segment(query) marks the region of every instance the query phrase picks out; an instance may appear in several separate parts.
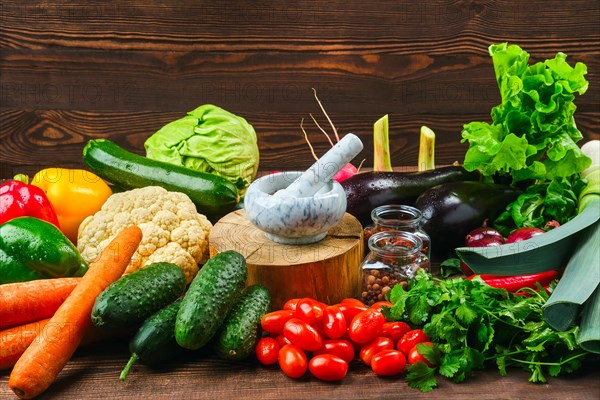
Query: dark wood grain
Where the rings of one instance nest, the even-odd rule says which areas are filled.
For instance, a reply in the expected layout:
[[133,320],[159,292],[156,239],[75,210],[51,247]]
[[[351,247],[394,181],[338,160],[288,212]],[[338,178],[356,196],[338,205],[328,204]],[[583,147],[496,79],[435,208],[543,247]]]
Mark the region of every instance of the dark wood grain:
[[[169,112],[89,112],[69,110],[28,110],[6,109],[0,112],[2,151],[0,155],[0,177],[11,177],[17,172],[34,173],[41,168],[51,166],[82,167],[82,150],[87,140],[95,138],[108,138],[119,143],[132,152],[143,154],[143,144],[146,138],[153,133],[157,126],[179,117],[179,113]],[[462,116],[392,114],[390,122],[390,143],[393,166],[400,168],[412,168],[417,164],[419,130],[421,125],[432,127],[436,132],[436,162],[442,166],[462,159],[468,145],[460,143],[460,132],[466,118]],[[291,114],[283,115],[276,113],[249,113],[245,116],[258,132],[261,159],[259,168],[263,171],[287,169],[306,169],[313,161],[310,150],[299,127],[301,119],[309,113],[296,112]],[[341,132],[353,132],[360,136],[364,144],[364,150],[357,156],[357,160],[365,160],[365,167],[372,167],[372,123],[378,118],[378,114],[371,113],[366,116],[358,116],[349,120],[338,118],[337,128]],[[578,127],[590,139],[600,138],[597,132],[597,121],[600,117],[600,111],[577,116]],[[305,126],[317,154],[323,154],[329,147],[327,140],[311,123],[305,121]],[[466,120],[488,120],[488,114],[470,114]],[[279,120],[279,126],[272,126],[275,119]],[[332,120],[341,114],[331,114]],[[310,112],[319,112],[313,108]],[[56,157],[58,151],[61,157]]]
[[[520,370],[508,370],[508,377],[501,377],[497,370],[491,369],[475,372],[473,377],[464,383],[456,384],[440,378],[439,387],[428,393],[423,393],[408,386],[402,376],[391,378],[379,378],[358,361],[353,362],[347,375],[342,382],[330,383],[319,381],[307,374],[303,378],[295,380],[288,378],[276,367],[264,367],[253,361],[233,363],[220,360],[209,354],[202,354],[154,369],[141,365],[134,366],[125,383],[118,380],[118,375],[129,357],[126,342],[120,341],[111,344],[80,349],[47,392],[37,398],[42,399],[66,398],[87,399],[126,398],[137,399],[174,399],[178,398],[223,399],[235,398],[240,399],[280,400],[287,399],[397,399],[401,398],[422,399],[514,399],[579,400],[600,398],[600,378],[597,365],[591,364],[587,368],[566,377],[550,378],[547,384],[528,383],[528,374]],[[15,398],[6,384],[8,377],[0,374],[0,398],[5,399]]]
[[[437,163],[446,164],[462,159],[467,146],[460,144],[461,125],[473,120],[488,120],[491,107],[498,103],[499,97],[487,45],[505,40],[519,44],[531,53],[533,62],[552,56],[560,50],[568,54],[572,62],[582,61],[588,65],[589,92],[577,99],[576,120],[587,140],[597,138],[600,115],[600,23],[600,3],[593,1],[549,2],[485,1],[377,2],[368,6],[358,1],[309,1],[266,3],[257,1],[197,1],[141,3],[136,1],[113,3],[94,1],[5,1],[0,9],[0,177],[10,177],[14,169],[32,171],[48,164],[81,168],[81,151],[88,138],[107,137],[141,154],[144,140],[166,123],[203,103],[214,103],[248,119],[258,131],[262,171],[285,168],[304,169],[312,160],[298,125],[312,113],[324,122],[311,92],[314,86],[340,133],[355,132],[365,143],[365,167],[372,164],[372,123],[385,113],[390,114],[394,166],[414,166],[420,125],[428,125],[438,134]],[[309,123],[312,144],[322,153],[328,148],[327,140]]]

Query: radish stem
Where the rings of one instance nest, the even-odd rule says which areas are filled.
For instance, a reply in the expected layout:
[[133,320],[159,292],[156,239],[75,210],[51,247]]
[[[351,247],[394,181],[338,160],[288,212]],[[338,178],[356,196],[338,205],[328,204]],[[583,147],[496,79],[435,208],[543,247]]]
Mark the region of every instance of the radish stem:
[[309,114],[313,121],[319,129],[325,135],[329,142],[332,147],[334,146],[333,142],[330,137],[325,130],[321,127],[312,114]]
[[325,110],[322,104],[317,96],[316,89],[312,88],[314,93],[314,96],[320,107],[323,113],[327,119],[334,133],[337,142],[338,140],[338,143],[340,139],[336,129],[328,115]]
[[317,157],[313,147],[309,141],[307,133],[303,127],[303,124],[304,118],[302,118],[300,126],[302,131],[303,131],[305,139],[308,145],[315,160],[318,160],[318,157]]

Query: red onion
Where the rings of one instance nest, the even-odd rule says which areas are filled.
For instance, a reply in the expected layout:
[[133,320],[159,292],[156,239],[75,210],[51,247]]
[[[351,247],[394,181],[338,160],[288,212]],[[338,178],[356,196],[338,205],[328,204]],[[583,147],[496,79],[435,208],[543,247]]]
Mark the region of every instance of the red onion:
[[539,228],[533,227],[523,227],[517,229],[510,234],[507,238],[506,243],[512,243],[520,241],[529,239],[535,236],[545,233],[545,231]]
[[[478,240],[474,240],[470,242],[469,247],[492,247],[499,246],[503,244],[503,242],[493,235],[489,237],[484,237]],[[460,266],[463,273],[467,276],[473,275],[473,271],[461,260]]]
[[504,239],[500,232],[493,228],[487,226],[485,220],[482,226],[471,231],[465,238],[465,246],[472,247],[486,247],[484,246],[473,246],[472,243],[480,240],[486,238],[494,238],[502,244],[504,241]]

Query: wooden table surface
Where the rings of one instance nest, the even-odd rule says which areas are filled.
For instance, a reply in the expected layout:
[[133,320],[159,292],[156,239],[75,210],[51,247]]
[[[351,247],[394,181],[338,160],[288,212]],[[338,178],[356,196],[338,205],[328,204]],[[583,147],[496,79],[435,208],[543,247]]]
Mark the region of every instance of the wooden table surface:
[[[268,367],[261,366],[253,359],[243,362],[228,362],[220,360],[207,353],[198,353],[187,359],[154,370],[137,363],[132,369],[125,383],[118,380],[119,374],[129,357],[126,338],[111,342],[79,349],[55,382],[39,399],[101,399],[112,398],[143,399],[169,399],[190,398],[223,399],[227,398],[272,400],[293,399],[395,399],[407,397],[414,399],[546,399],[574,400],[589,399],[600,399],[600,363],[587,364],[585,368],[567,377],[551,378],[548,384],[535,384],[527,382],[528,374],[518,369],[509,370],[507,377],[501,377],[496,369],[477,371],[473,377],[466,382],[458,384],[439,378],[439,386],[429,393],[423,393],[408,386],[402,377],[388,378],[377,377],[357,360],[353,362],[345,379],[337,384],[319,381],[307,373],[303,378],[295,380],[287,377],[276,366]],[[0,399],[17,399],[7,386],[8,376],[6,372],[0,375]]]

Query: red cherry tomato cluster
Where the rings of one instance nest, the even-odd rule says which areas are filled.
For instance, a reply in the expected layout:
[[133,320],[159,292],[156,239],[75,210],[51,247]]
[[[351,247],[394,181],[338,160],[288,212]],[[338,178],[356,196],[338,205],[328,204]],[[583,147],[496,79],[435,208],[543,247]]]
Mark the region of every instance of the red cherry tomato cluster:
[[282,371],[291,378],[303,377],[307,370],[318,379],[326,381],[340,381],[346,376],[349,364],[358,356],[364,364],[371,367],[375,374],[382,376],[392,376],[402,373],[408,364],[419,362],[430,364],[417,350],[416,345],[420,343],[432,345],[422,329],[413,329],[405,322],[387,322],[381,310],[382,307],[392,307],[390,302],[378,302],[369,307],[359,300],[348,298],[335,305],[326,305],[314,299],[308,298],[290,299],[284,304],[283,309],[266,314],[261,321],[262,329],[270,335],[261,339],[256,346],[256,355],[259,362],[265,365],[272,365],[278,363]]

